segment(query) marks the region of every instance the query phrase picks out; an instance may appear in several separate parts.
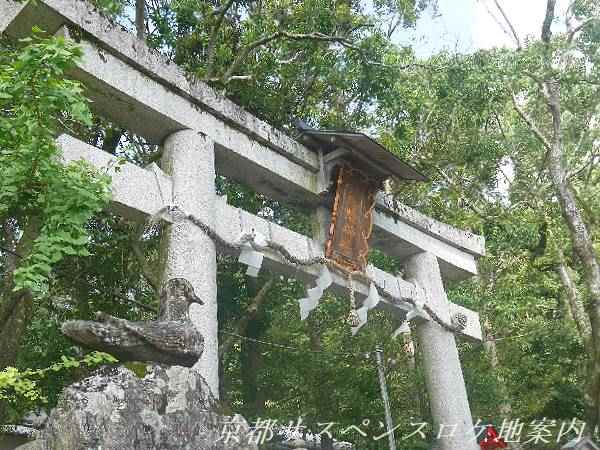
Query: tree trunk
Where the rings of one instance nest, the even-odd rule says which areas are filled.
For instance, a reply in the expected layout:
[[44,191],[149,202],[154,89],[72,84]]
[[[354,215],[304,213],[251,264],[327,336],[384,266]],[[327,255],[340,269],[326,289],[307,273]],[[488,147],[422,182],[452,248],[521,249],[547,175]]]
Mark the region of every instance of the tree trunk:
[[413,338],[412,331],[402,334],[403,348],[408,360],[408,365],[410,373],[414,380],[414,388],[416,407],[416,411],[420,418],[425,418],[430,416],[426,390],[423,382],[422,369],[417,355],[418,349],[418,342]]
[[[29,322],[33,305],[33,298],[32,293],[29,289],[25,289],[14,291],[14,272],[17,266],[15,262],[12,266],[13,271],[7,272],[7,279],[0,306],[0,370],[15,364],[20,347]],[[25,227],[23,235],[15,249],[17,254],[24,256],[29,254],[36,238],[38,237],[40,229],[40,224],[37,218],[31,218]]]
[[105,132],[102,144],[102,150],[106,151],[106,152],[114,155],[119,144],[124,134],[123,130],[119,128],[108,127]]
[[586,313],[575,284],[572,278],[571,271],[566,262],[562,250],[558,248],[559,263],[557,269],[562,284],[565,289],[565,301],[566,307],[575,324],[584,346],[588,359],[586,367],[586,380],[584,396],[584,402],[589,434],[594,428],[593,423],[598,423],[600,419],[598,403],[600,403],[600,369],[593,345],[590,321]]
[[414,370],[413,377],[417,394],[417,399],[418,403],[416,407],[420,420],[424,422],[431,423],[433,419],[432,418],[427,389],[425,385],[423,363],[423,355],[418,340],[413,337],[414,330],[411,326],[411,333],[409,339],[412,344],[413,354],[412,359],[414,363]]
[[555,15],[556,0],[548,0],[541,36],[544,44],[544,56],[543,63],[544,75],[541,82],[541,86],[548,110],[552,119],[552,142],[545,141],[547,153],[547,164],[551,181],[557,196],[562,215],[565,221],[574,252],[582,263],[584,274],[584,280],[590,296],[589,316],[591,328],[591,341],[590,350],[593,354],[590,359],[587,384],[585,395],[587,431],[592,431],[599,424],[600,409],[600,266],[587,225],[577,203],[572,189],[568,182],[564,151],[562,143],[560,83],[554,76],[552,67],[554,56],[552,45],[552,32],[551,28]]
[[[245,314],[239,319],[234,328],[234,333],[238,335],[246,335],[249,327],[256,319],[265,300],[268,292],[274,283],[273,279],[269,279],[254,297],[251,303],[248,307]],[[227,402],[227,389],[225,377],[225,361],[227,356],[238,337],[233,335],[227,335],[221,342],[219,346],[219,382],[220,399],[225,403]],[[252,402],[259,406],[261,406],[261,403]],[[243,351],[247,348],[243,346]]]
[[[512,420],[512,405],[510,401],[510,396],[504,378],[500,372],[500,359],[498,356],[498,351],[495,338],[492,332],[492,328],[490,322],[486,319],[483,325],[485,340],[483,343],[483,347],[489,358],[490,364],[498,382],[498,390],[502,401],[500,404],[500,416],[507,420]],[[513,450],[520,450],[523,448],[520,442],[511,442],[509,447]]]
[[512,410],[512,407],[506,386],[506,382],[500,373],[500,366],[495,337],[492,333],[491,324],[486,318],[483,325],[485,337],[483,345],[493,371],[498,382],[499,394],[501,398],[500,411],[500,415],[506,419],[510,419]]
[[[263,365],[263,357],[259,343],[249,340],[243,342],[241,360],[241,367],[243,387],[243,400],[247,415],[259,417],[264,414],[265,408],[265,396],[259,382],[259,375]],[[253,300],[247,310],[247,315],[240,320],[237,327],[238,334],[243,334],[252,339],[259,339],[264,334],[265,326],[265,318],[262,312],[261,306],[266,298],[268,291],[273,284],[273,280],[269,280],[257,291],[255,280],[248,280],[250,285],[250,291],[254,296]],[[223,350],[227,352],[227,346],[231,346],[231,341],[225,341]]]
[[[243,335],[246,331],[250,322],[256,318],[267,296],[268,291],[274,284],[274,279],[270,279],[266,281],[258,292],[254,297],[251,303],[246,310],[246,314],[239,319],[235,326],[234,330],[235,334]],[[230,351],[237,336],[229,336],[223,340],[219,348],[219,352],[220,360],[224,358],[226,354]]]
[[136,32],[138,39],[143,40],[145,37],[145,0],[136,0],[135,6],[136,6],[135,18]]
[[586,392],[584,397],[586,406],[586,420],[588,430],[592,430],[598,425],[600,416],[600,356],[598,352],[600,345],[600,266],[593,246],[593,242],[582,214],[577,204],[572,190],[568,182],[561,139],[560,87],[556,80],[545,80],[544,89],[548,107],[552,115],[553,125],[553,140],[548,157],[548,166],[552,182],[558,198],[561,211],[569,232],[569,236],[575,253],[581,262],[584,270],[584,278],[591,300],[589,314],[591,329],[591,341],[590,350],[593,352],[589,367]]
[[[259,375],[260,371],[263,366],[263,359],[259,343],[247,339],[242,346],[241,369],[243,402],[247,417],[261,417],[265,409],[265,403],[264,394],[260,388],[259,383]],[[257,339],[261,337],[264,330],[260,319],[254,319],[249,322],[246,331],[246,336],[253,339]]]
[[559,275],[562,284],[565,290],[565,306],[576,326],[578,333],[581,338],[586,352],[589,358],[594,358],[594,351],[591,339],[591,327],[589,319],[587,315],[572,277],[570,267],[568,267],[562,250],[558,248],[558,253],[559,263],[556,269]]
[[[316,406],[317,417],[322,417],[324,421],[330,414],[330,410],[332,403],[325,383],[320,383],[314,386],[313,393],[315,396],[314,403]],[[308,331],[310,347],[311,351],[322,351],[322,346],[320,325],[318,320],[315,316],[315,311],[307,319]],[[333,450],[333,438],[331,438],[325,433],[321,435],[321,450]]]

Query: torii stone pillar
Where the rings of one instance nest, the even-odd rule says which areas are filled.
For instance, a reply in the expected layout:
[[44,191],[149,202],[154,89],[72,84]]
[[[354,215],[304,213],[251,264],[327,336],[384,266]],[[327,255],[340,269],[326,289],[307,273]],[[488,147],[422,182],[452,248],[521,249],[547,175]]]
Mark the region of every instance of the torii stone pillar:
[[[191,283],[197,296],[203,301],[204,305],[192,304],[190,308],[190,318],[204,338],[204,353],[194,367],[205,379],[216,399],[219,395],[218,362],[217,274],[215,243],[196,226],[188,221],[180,221],[167,227],[164,235],[162,247],[163,271],[163,281],[177,277],[185,278]],[[165,172],[171,175],[173,198],[164,200],[179,207],[203,221],[207,225],[214,228],[216,202],[214,152],[214,144],[212,140],[194,130],[183,130],[174,133],[167,137],[164,143],[162,165]]]
[[[444,329],[432,321],[419,321],[416,326],[416,331],[423,358],[425,376],[434,424],[434,434],[440,436],[435,450],[479,450],[474,431],[471,413],[454,334]],[[405,263],[405,274],[408,279],[413,279],[426,293],[429,304],[446,323],[450,323],[449,305],[445,291],[437,257],[431,253],[423,252],[410,257]]]

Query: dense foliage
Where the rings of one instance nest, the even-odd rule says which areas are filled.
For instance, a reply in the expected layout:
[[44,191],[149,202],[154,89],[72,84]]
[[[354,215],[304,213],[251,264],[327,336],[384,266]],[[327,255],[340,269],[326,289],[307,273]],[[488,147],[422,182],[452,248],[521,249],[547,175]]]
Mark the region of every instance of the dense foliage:
[[[32,312],[41,313],[50,293],[52,282],[52,270],[67,256],[86,256],[89,237],[88,221],[106,205],[109,198],[108,184],[109,179],[81,161],[63,165],[55,139],[57,131],[91,125],[92,117],[80,85],[65,78],[65,73],[80,55],[80,51],[72,44],[60,39],[45,39],[39,36],[40,30],[34,30],[34,36],[21,41],[22,49],[4,48],[0,70],[0,208],[5,256],[2,261],[2,303],[0,307],[1,338],[4,347],[0,364],[3,368],[12,364],[21,344],[21,337]],[[45,373],[32,369],[21,373],[10,367],[2,373],[0,384],[1,398],[9,401],[9,411],[0,410],[0,417],[5,420],[7,413],[13,414],[24,409],[12,396],[15,392],[29,401],[46,401],[28,377]],[[50,335],[42,336],[46,346]]]
[[[588,312],[596,305],[584,263],[576,250],[548,162],[556,121],[546,99],[547,86],[560,84],[561,122],[558,128],[567,178],[595,246],[598,226],[598,143],[600,28],[595,2],[575,1],[569,12],[572,25],[563,33],[516,43],[516,49],[498,49],[463,55],[445,53],[417,61],[410,48],[393,44],[397,27],[410,27],[430,1],[376,1],[367,9],[359,2],[226,1],[222,2],[148,0],[144,33],[149,43],[256,114],[292,133],[296,117],[319,127],[358,128],[377,136],[388,148],[417,165],[431,180],[419,185],[393,184],[399,200],[439,219],[486,236],[487,256],[480,260],[480,276],[448,287],[450,300],[479,311],[486,336],[485,343],[459,342],[474,416],[500,425],[504,419],[570,421],[573,417],[595,424],[588,410],[599,403],[586,397],[597,354],[590,347]],[[65,384],[87,373],[87,369],[61,370],[83,358],[59,332],[61,322],[70,318],[88,318],[97,310],[136,320],[155,315],[160,227],[142,227],[101,211],[107,200],[107,180],[82,164],[59,165],[53,137],[64,129],[97,146],[141,164],[159,159],[160,149],[88,112],[81,86],[62,77],[79,54],[77,48],[59,39],[34,39],[12,47],[7,43],[0,57],[0,216],[3,273],[0,338],[11,322],[24,324],[21,352],[7,351],[0,367],[13,366],[0,373],[0,403],[11,411],[1,419],[17,421],[22,413],[37,406],[51,407]],[[219,309],[223,408],[242,413],[251,420],[272,418],[285,425],[298,420],[318,432],[330,421],[334,438],[356,442],[359,449],[385,448],[386,439],[372,440],[382,433],[383,411],[372,351],[382,343],[399,448],[429,448],[433,430],[402,440],[421,422],[431,422],[422,374],[418,343],[407,337],[389,338],[399,324],[383,313],[373,314],[358,337],[352,338],[345,319],[350,307],[347,299],[327,297],[307,322],[300,322],[297,303],[305,287],[291,279],[262,274],[258,280],[249,280],[234,259],[219,257]],[[231,203],[304,233],[311,233],[311,219],[306,213],[278,203],[222,177],[218,186]],[[110,0],[98,4],[126,24],[131,5]],[[391,272],[402,271],[399,262],[375,252],[371,261]],[[15,292],[27,301],[25,313],[15,306]],[[0,341],[1,349],[18,349],[18,340]],[[368,436],[343,431],[352,424],[361,427]]]
[[36,236],[26,260],[14,273],[16,289],[33,289],[37,294],[43,291],[52,267],[66,255],[86,256],[88,236],[85,226],[92,215],[101,210],[108,200],[108,180],[93,172],[91,168],[81,163],[61,164],[54,134],[61,128],[69,128],[69,121],[91,126],[92,118],[78,83],[64,78],[65,72],[81,54],[76,47],[62,39],[46,40],[34,37],[22,40],[26,47],[21,52],[2,54],[5,60],[0,69],[0,147],[2,151],[0,158],[0,220],[20,221],[37,225]]

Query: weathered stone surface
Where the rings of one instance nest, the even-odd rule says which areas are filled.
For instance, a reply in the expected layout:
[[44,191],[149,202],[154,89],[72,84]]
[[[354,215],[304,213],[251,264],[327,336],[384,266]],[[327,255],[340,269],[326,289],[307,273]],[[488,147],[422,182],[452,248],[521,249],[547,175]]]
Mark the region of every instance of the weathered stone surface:
[[[162,279],[167,280],[174,277],[188,280],[197,294],[202,298],[202,304],[195,303],[190,305],[189,314],[191,322],[202,336],[204,344],[202,355],[194,367],[203,376],[215,397],[219,395],[219,383],[217,277],[216,248],[214,242],[198,227],[187,221],[178,220],[167,227],[162,235],[160,256]],[[215,190],[214,142],[209,138],[193,130],[181,130],[170,135],[165,141],[163,147],[162,167],[172,180],[172,203],[198,218],[209,227],[213,228],[217,225],[215,214],[217,197]]]
[[[264,446],[264,450],[305,450],[309,449],[314,450],[318,450],[322,449],[320,439],[309,439],[306,441],[302,439],[294,439],[288,440],[270,442]],[[352,443],[335,441],[333,444],[333,450],[354,450],[355,448]]]
[[96,315],[97,321],[74,320],[65,322],[62,326],[62,332],[77,343],[93,349],[110,353],[114,355],[121,361],[134,361],[151,362],[192,367],[202,355],[204,345],[202,336],[190,321],[131,321],[114,317],[99,311]]
[[191,304],[203,304],[202,300],[195,294],[193,286],[185,278],[170,278],[161,291],[159,316],[157,321],[131,321],[114,317],[102,312],[96,312],[97,321],[74,320],[65,322],[62,326],[62,332],[76,342],[91,348],[113,354],[121,361],[146,361],[190,367],[194,365],[202,355],[204,344],[203,336],[190,320],[188,311]]
[[[433,420],[434,429],[440,430],[442,425],[453,427],[454,432],[442,436],[438,441],[439,450],[479,450],[475,436],[471,413],[454,335],[448,331],[431,322],[422,321],[416,324],[416,332],[423,359],[423,367]],[[430,305],[445,322],[450,321],[451,314],[443,283],[438,261],[435,255],[428,253],[422,253],[409,258],[405,267],[405,274],[424,288]]]
[[[248,442],[248,425],[241,416],[227,417],[214,412],[215,402],[205,381],[197,372],[180,367],[166,368],[155,364],[144,378],[139,378],[131,371],[122,367],[101,369],[89,377],[68,387],[63,394],[57,406],[51,413],[47,424],[39,439],[19,448],[29,450],[149,450],[160,449],[255,450],[256,446]],[[226,423],[228,430],[237,430],[236,439],[230,436],[226,444],[223,432]]]
[[450,225],[436,220],[423,214],[418,211],[399,202],[393,195],[379,192],[376,201],[376,207],[382,214],[391,215],[404,222],[411,225],[420,230],[472,255],[479,256],[485,256],[485,238],[468,231],[459,229]]

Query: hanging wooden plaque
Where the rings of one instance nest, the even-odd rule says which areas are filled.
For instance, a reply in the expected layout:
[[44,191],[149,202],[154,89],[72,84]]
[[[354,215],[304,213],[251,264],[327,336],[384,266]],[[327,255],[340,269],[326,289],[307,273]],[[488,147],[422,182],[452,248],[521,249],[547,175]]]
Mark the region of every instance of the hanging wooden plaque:
[[372,230],[372,214],[375,203],[375,196],[380,184],[355,168],[344,165],[339,170],[337,176],[335,197],[328,239],[326,243],[325,253],[326,257],[332,259],[349,270],[356,271],[362,271],[366,268],[369,249],[368,241]]

